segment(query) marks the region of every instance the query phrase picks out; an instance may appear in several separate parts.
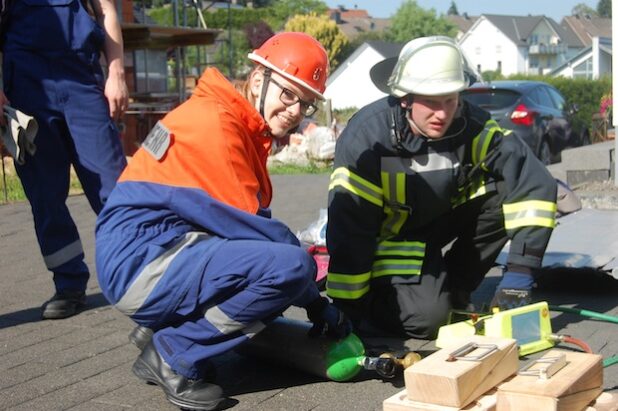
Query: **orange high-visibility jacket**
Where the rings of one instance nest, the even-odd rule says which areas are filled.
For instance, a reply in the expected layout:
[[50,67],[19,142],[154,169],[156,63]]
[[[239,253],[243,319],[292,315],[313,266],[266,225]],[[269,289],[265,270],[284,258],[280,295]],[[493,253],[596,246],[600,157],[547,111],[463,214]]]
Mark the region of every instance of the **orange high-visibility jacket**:
[[[161,121],[163,127],[155,127],[123,173],[97,221],[97,271],[101,282],[107,283],[104,292],[109,301],[118,301],[139,273],[148,268],[148,264],[172,247],[189,232],[202,232],[211,235],[209,253],[214,253],[221,241],[240,239],[278,242],[299,245],[298,240],[285,224],[270,217],[269,205],[272,197],[272,188],[266,166],[266,162],[272,138],[266,123],[254,108],[216,69],[212,68],[204,72],[192,97],[187,101],[166,115]],[[179,291],[194,283],[191,279],[165,276],[166,289]],[[208,257],[204,255],[200,263],[180,253],[174,257],[174,263],[189,267],[206,263]],[[317,296],[317,291],[311,292],[308,286],[307,301]],[[157,145],[151,142],[158,137]]]

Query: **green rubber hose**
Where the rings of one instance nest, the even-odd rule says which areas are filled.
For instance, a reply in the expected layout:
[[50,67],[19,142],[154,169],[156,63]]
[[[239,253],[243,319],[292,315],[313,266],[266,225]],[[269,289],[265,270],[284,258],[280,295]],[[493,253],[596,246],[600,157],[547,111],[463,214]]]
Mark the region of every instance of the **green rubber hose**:
[[587,317],[609,322],[616,323],[618,324],[618,317],[610,315],[583,309],[578,309],[566,307],[550,305],[549,306],[550,311],[555,311],[568,313],[572,313]]
[[618,356],[612,356],[614,357],[609,357],[603,360],[603,367],[607,367],[614,364],[618,363]]

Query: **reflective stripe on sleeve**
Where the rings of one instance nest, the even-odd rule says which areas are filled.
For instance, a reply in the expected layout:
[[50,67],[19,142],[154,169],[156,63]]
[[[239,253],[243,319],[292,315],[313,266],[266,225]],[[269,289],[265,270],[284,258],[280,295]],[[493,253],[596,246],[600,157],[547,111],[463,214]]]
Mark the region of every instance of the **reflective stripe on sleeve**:
[[369,291],[369,283],[371,276],[370,272],[355,274],[341,274],[329,272],[327,278],[326,291],[327,289],[327,295],[334,298],[349,299],[357,299],[361,297]]
[[555,215],[557,207],[555,202],[537,200],[530,200],[509,204],[503,204],[503,209],[505,224],[505,229],[509,230],[526,226],[537,226],[551,228],[555,227]]

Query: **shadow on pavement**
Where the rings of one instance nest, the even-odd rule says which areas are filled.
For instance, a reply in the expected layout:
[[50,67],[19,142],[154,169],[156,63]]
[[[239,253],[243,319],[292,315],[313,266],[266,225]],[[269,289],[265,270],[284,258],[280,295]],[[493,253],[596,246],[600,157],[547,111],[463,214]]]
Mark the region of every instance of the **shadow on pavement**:
[[[42,301],[40,306],[0,315],[0,329],[7,328],[18,325],[30,323],[48,321],[52,322],[58,320],[44,320],[41,316],[42,306],[46,301]],[[105,298],[102,293],[95,293],[97,294],[87,295],[87,302],[85,307],[80,312],[82,313],[90,310],[94,310],[109,305],[109,303]]]

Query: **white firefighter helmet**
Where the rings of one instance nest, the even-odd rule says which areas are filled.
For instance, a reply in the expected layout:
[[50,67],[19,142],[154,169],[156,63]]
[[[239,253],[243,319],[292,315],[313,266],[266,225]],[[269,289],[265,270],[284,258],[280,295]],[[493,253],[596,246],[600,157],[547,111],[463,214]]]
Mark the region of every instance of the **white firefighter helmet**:
[[396,97],[402,97],[408,94],[415,94],[433,96],[445,95],[461,91],[471,85],[475,80],[475,76],[470,68],[463,52],[453,39],[445,36],[420,37],[407,43],[402,49],[398,58],[387,59],[375,65],[371,70],[370,74],[373,81],[379,89]]

